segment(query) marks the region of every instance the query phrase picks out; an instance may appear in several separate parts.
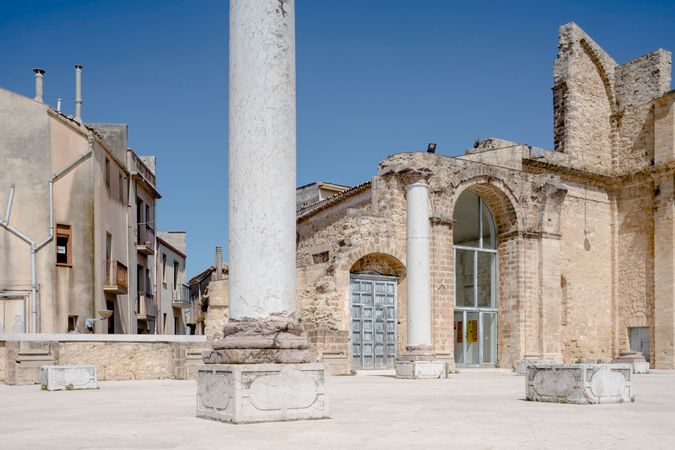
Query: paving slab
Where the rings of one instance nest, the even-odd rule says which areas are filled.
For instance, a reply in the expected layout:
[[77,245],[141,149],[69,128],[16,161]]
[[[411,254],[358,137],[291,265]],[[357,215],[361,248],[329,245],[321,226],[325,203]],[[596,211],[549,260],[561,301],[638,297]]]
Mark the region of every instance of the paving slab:
[[636,403],[583,405],[525,402],[524,377],[500,373],[462,373],[438,380],[403,380],[386,373],[370,376],[329,377],[327,387],[331,400],[331,419],[310,421],[233,425],[195,418],[196,382],[172,380],[101,382],[99,390],[46,392],[35,386],[0,386],[0,447],[7,449],[47,448],[54,449],[278,449],[361,449],[547,448],[629,448],[675,449],[675,372],[654,371],[650,374],[635,376]]

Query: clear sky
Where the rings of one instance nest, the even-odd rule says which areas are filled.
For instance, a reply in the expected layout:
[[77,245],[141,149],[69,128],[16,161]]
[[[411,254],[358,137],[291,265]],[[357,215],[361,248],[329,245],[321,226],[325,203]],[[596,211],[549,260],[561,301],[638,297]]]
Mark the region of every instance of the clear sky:
[[[477,138],[498,137],[547,148],[552,148],[552,66],[556,53],[557,27],[574,20],[620,64],[657,48],[675,49],[675,1],[558,1],[496,2],[436,0],[297,0],[298,185],[320,180],[356,185],[375,175],[378,162],[393,152],[423,150],[428,142],[437,142],[439,154],[458,155]],[[74,64],[83,64],[83,116],[86,122],[128,123],[129,145],[138,153],[158,156],[159,229],[188,231],[188,275],[193,275],[212,264],[215,245],[226,246],[227,126],[227,63],[228,1],[224,0],[58,0],[1,0],[0,5],[0,86],[32,97],[34,93],[33,67],[45,68],[45,100],[53,106],[61,96],[65,113],[74,112]]]

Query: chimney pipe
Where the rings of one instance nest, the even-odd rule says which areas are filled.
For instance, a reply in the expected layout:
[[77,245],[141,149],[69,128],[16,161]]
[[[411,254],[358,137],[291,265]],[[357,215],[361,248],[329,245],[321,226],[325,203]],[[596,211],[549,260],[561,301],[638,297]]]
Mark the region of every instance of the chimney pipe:
[[220,280],[222,276],[222,247],[220,246],[216,246],[215,257],[215,280]]
[[39,102],[44,103],[43,96],[43,81],[45,70],[36,67],[33,71],[35,75],[35,100]]
[[76,77],[76,96],[75,100],[76,104],[75,115],[75,120],[82,123],[81,112],[82,107],[81,88],[81,78],[82,70],[83,66],[79,64],[75,65]]

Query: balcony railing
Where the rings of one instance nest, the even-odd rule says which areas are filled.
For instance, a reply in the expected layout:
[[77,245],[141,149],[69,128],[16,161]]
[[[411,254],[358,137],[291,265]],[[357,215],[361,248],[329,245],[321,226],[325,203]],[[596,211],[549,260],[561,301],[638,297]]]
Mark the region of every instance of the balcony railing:
[[107,260],[105,263],[104,281],[103,283],[104,291],[115,294],[125,294],[128,290],[128,272],[127,267],[118,261],[114,260]]
[[149,184],[155,187],[156,181],[155,175],[151,171],[145,164],[135,153],[131,153],[132,159],[132,170],[139,175]]
[[142,254],[147,255],[154,254],[154,250],[155,234],[154,229],[147,224],[139,224],[137,227],[136,243],[137,251]]
[[188,286],[184,284],[179,284],[173,292],[172,299],[172,306],[186,309],[190,307],[189,295]]

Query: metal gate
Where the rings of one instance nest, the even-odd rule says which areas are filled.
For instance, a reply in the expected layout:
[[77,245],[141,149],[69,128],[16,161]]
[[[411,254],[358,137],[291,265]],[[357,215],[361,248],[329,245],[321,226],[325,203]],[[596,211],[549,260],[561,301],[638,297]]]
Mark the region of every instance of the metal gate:
[[394,368],[396,353],[396,292],[397,278],[361,275],[352,275],[350,291],[351,317],[351,339],[352,369],[389,369]]
[[646,360],[649,361],[650,359],[650,346],[649,327],[633,327],[629,328],[630,350],[636,352],[641,352]]

